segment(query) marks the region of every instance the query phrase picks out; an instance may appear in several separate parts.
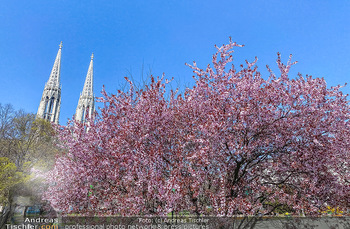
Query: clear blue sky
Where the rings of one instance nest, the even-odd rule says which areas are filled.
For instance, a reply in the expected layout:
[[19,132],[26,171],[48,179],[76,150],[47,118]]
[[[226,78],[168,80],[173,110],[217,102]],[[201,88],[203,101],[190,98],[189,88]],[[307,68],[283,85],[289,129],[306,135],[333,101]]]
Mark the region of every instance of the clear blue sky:
[[[246,46],[236,50],[234,56],[237,66],[247,59],[252,61],[256,55],[259,59],[258,64],[261,73],[268,75],[264,65],[268,64],[275,70],[276,53],[280,52],[285,63],[291,53],[299,63],[292,68],[291,77],[295,77],[297,72],[325,78],[329,86],[347,83],[350,78],[350,1],[346,0],[293,0],[289,1],[275,0],[231,1],[181,0],[86,0],[82,1],[66,0],[49,1],[45,0],[17,0],[15,1],[2,1],[0,12],[0,104],[11,103],[17,109],[22,108],[26,111],[36,113],[45,83],[48,79],[58,48],[59,42],[63,41],[61,72],[62,98],[60,123],[64,124],[74,114],[87,72],[91,53],[94,52],[94,93],[99,97],[102,85],[106,85],[107,92],[113,93],[124,85],[124,76],[132,76],[139,83],[151,73],[156,76],[164,72],[167,78],[174,77],[173,87],[193,86],[192,70],[185,66],[185,62],[192,63],[193,59],[203,68],[209,63],[215,50],[214,45],[221,45],[228,42],[230,35],[235,42]],[[349,93],[350,84],[342,92]]]

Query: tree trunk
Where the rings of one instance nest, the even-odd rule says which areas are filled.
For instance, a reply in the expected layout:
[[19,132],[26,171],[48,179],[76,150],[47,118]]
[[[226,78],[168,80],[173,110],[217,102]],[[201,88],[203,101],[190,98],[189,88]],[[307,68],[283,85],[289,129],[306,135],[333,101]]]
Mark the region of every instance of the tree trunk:
[[6,223],[10,221],[9,220],[13,217],[14,213],[15,206],[14,206],[10,204],[9,204],[4,207],[2,212],[0,216],[0,228],[2,229],[6,228]]

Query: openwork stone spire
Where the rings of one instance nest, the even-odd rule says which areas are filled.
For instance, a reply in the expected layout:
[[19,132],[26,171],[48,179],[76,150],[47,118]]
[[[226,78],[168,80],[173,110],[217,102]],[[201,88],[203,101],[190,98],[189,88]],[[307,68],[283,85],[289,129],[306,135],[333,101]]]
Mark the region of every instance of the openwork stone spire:
[[48,79],[47,85],[52,86],[50,87],[55,87],[60,85],[60,71],[61,63],[61,59],[62,41],[59,46],[59,50],[56,57],[53,68],[52,69],[49,80]]
[[60,109],[61,99],[61,92],[60,77],[61,59],[62,41],[59,46],[59,48],[52,70],[49,79],[46,84],[41,99],[36,117],[39,118],[45,119],[51,122],[58,124],[59,120]]
[[93,60],[94,56],[92,53],[90,63],[86,77],[83,89],[79,99],[77,109],[76,108],[75,120],[79,121],[80,122],[84,122],[87,117],[91,118],[95,110],[94,104],[93,83]]

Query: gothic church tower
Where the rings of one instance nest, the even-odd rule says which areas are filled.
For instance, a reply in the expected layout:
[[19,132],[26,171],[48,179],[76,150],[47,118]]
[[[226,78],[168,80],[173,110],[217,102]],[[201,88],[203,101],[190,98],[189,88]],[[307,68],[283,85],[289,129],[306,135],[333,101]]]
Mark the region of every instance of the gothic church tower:
[[78,103],[77,110],[76,108],[75,120],[81,122],[85,122],[86,117],[92,118],[92,116],[95,110],[94,98],[93,91],[93,55],[92,53],[90,63],[86,77],[82,93],[81,92],[80,97]]
[[59,48],[52,70],[49,79],[46,84],[43,92],[41,100],[39,106],[36,118],[44,119],[54,123],[58,124],[60,111],[61,99],[61,92],[60,77],[61,59],[62,41],[59,46]]

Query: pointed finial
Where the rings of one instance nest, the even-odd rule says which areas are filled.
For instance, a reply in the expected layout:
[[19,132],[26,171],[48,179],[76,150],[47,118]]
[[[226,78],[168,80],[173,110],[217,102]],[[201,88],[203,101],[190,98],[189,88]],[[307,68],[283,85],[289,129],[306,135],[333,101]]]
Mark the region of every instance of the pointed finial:
[[61,49],[63,45],[62,46],[62,42],[61,40],[59,47]]
[[92,61],[94,57],[94,53],[92,53],[91,58]]

